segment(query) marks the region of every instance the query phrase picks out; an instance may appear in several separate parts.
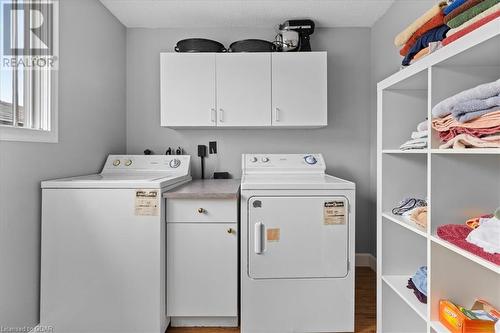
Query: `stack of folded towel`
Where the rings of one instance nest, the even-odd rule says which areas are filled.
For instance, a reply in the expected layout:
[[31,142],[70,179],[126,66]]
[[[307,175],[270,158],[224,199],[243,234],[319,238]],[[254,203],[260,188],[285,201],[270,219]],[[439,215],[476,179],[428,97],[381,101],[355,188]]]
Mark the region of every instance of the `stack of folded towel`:
[[480,85],[470,89],[463,91],[440,102],[432,110],[432,114],[434,118],[432,121],[432,128],[437,131],[442,144],[439,148],[443,149],[450,148],[500,148],[500,79],[496,81]]
[[446,45],[458,39],[500,16],[500,0],[454,0],[450,5],[444,8],[443,12],[445,15],[444,22],[451,30],[448,31],[446,37],[443,41],[443,45]]
[[411,138],[400,146],[400,150],[423,149],[427,148],[428,136],[428,132],[427,119],[417,125],[416,131],[411,134]]
[[400,33],[396,37],[394,42],[397,47],[402,47],[400,53],[404,58],[402,64],[404,66],[409,66],[413,59],[414,61],[434,51],[439,48],[438,42],[442,41],[446,36],[446,34],[450,28],[444,23],[444,19],[445,15],[443,11],[447,4],[447,1],[441,1],[435,5],[412,23]]
[[446,45],[462,37],[496,18],[500,17],[500,0],[450,0],[439,2],[418,18],[396,36],[394,42],[397,47],[401,47],[400,53],[404,58],[402,62],[402,66],[407,66]]

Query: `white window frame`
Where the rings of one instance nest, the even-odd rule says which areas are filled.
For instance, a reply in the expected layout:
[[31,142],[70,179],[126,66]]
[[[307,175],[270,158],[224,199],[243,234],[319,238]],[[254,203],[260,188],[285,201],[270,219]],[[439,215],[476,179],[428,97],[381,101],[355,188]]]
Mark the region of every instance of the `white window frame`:
[[[27,127],[17,127],[8,125],[0,124],[0,141],[36,142],[45,143],[58,143],[59,139],[58,131],[59,125],[58,118],[58,88],[59,70],[50,70],[50,111],[49,130],[35,129]],[[24,86],[24,94],[31,94],[31,90],[25,88],[31,85],[30,75],[25,75]],[[59,15],[58,10],[54,15]],[[59,36],[54,36],[54,38],[59,38]]]

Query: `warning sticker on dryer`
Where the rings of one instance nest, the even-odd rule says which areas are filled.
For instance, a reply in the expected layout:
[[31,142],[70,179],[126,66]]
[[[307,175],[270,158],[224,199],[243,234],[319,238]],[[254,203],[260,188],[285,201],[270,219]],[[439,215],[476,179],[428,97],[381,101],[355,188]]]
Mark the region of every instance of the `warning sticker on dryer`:
[[154,190],[143,189],[141,190],[136,190],[135,197],[135,216],[159,216],[159,209],[160,211],[159,202],[159,190]]
[[324,219],[324,225],[342,225],[346,223],[346,203],[343,201],[325,201],[324,204],[324,213],[323,211]]

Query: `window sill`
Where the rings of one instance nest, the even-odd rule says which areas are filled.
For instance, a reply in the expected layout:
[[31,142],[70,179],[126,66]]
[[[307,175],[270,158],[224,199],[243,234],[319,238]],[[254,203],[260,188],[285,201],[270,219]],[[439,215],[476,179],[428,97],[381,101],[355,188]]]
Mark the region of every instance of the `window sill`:
[[50,143],[58,143],[58,134],[56,129],[49,131],[37,130],[25,128],[18,128],[6,126],[0,126],[0,141],[8,141],[27,142]]

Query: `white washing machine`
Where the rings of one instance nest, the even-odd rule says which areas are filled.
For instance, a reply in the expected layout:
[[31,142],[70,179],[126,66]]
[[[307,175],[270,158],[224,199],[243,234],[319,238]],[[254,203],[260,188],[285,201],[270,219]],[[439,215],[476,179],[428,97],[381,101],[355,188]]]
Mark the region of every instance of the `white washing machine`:
[[325,174],[325,163],[321,154],[247,154],[242,157],[243,173],[241,184],[241,333],[323,332],[354,332],[355,271],[354,267],[355,229],[355,184],[351,182]]
[[169,321],[166,314],[166,241],[165,205],[162,196],[163,192],[190,181],[190,156],[114,156],[110,154],[101,173],[97,174],[42,182],[41,294],[40,325],[51,327],[55,333],[98,333],[119,332],[164,333]]

